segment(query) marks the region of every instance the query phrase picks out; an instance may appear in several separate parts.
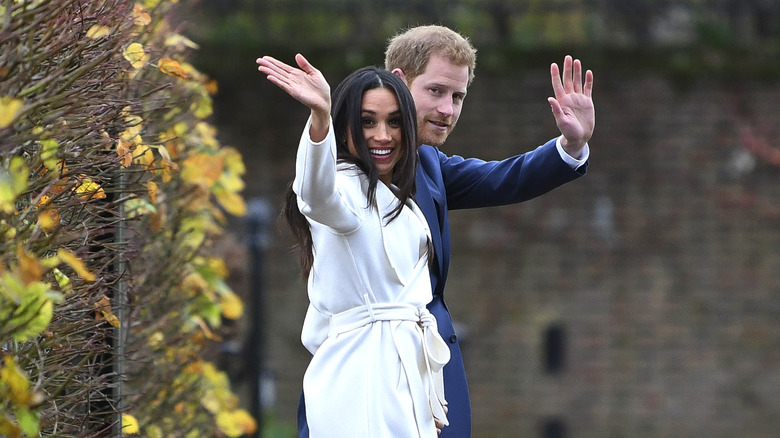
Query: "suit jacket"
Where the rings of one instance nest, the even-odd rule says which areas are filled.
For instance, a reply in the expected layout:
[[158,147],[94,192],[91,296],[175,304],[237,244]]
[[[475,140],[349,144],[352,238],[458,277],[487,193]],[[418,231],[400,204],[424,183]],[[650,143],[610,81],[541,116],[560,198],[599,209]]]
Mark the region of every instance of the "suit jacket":
[[[498,206],[517,203],[532,199],[585,174],[587,169],[587,163],[575,169],[563,160],[556,146],[556,138],[532,151],[499,161],[486,161],[472,158],[466,159],[459,156],[447,156],[434,147],[424,145],[418,150],[417,185],[416,202],[427,220],[435,249],[435,262],[430,271],[433,299],[427,307],[436,318],[440,334],[450,348],[451,356],[449,363],[444,368],[445,397],[448,403],[449,426],[444,428],[439,438],[467,438],[471,436],[471,409],[464,365],[459,343],[449,311],[444,301],[444,291],[450,259],[450,239],[448,210]],[[299,438],[308,438],[308,428],[306,424],[304,395],[302,393],[298,413]]]
[[471,411],[464,364],[458,340],[448,308],[444,301],[444,287],[446,282],[450,258],[450,238],[448,210],[498,206],[521,202],[532,199],[585,174],[587,163],[575,170],[561,158],[554,139],[530,152],[500,161],[486,161],[445,155],[436,148],[423,145],[419,150],[419,159],[416,178],[417,186],[416,201],[428,222],[434,245],[436,262],[430,271],[434,299],[427,307],[437,319],[440,334],[450,347],[451,360],[444,368],[445,397],[449,405],[448,417],[450,424],[442,430],[441,438],[463,438],[471,436]]

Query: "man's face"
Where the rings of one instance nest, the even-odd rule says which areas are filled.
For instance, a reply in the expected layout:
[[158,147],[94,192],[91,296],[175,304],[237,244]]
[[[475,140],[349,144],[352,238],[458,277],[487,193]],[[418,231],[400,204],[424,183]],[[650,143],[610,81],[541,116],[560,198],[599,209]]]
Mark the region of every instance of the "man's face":
[[469,74],[468,66],[455,65],[442,56],[434,54],[430,58],[425,71],[407,84],[414,99],[417,113],[418,129],[418,143],[440,147],[454,128],[459,117],[467,90]]

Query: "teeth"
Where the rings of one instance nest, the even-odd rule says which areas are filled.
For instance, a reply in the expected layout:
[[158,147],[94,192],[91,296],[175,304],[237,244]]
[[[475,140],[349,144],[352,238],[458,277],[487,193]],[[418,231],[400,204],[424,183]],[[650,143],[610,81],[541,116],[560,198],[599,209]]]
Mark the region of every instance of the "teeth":
[[393,151],[390,149],[372,149],[371,152],[371,154],[376,155],[388,155]]

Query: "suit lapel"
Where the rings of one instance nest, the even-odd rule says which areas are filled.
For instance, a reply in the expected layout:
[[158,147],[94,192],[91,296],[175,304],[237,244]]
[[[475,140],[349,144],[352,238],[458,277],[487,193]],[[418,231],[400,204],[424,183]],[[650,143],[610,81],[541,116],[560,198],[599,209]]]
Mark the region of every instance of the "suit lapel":
[[431,233],[432,238],[437,261],[436,266],[438,268],[437,277],[444,271],[444,254],[442,246],[442,233],[439,210],[442,208],[435,200],[432,192],[435,188],[429,178],[427,178],[423,167],[418,163],[416,179],[416,187],[417,191],[415,199],[427,222]]

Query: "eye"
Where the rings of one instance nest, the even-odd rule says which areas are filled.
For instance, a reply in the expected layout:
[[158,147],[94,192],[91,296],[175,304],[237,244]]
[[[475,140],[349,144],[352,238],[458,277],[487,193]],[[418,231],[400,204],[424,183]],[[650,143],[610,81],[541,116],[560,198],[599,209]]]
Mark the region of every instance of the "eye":
[[463,101],[465,98],[465,94],[457,93],[453,95],[453,99],[454,101],[459,103]]
[[373,126],[375,123],[373,119],[371,118],[364,117],[363,119],[362,117],[362,125],[365,126]]
[[389,120],[389,125],[397,128],[402,126],[402,119],[400,118],[393,118]]
[[437,87],[432,87],[428,90],[433,94],[441,94],[441,90]]

